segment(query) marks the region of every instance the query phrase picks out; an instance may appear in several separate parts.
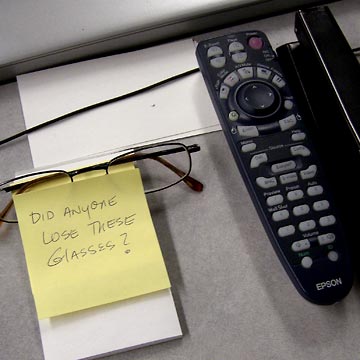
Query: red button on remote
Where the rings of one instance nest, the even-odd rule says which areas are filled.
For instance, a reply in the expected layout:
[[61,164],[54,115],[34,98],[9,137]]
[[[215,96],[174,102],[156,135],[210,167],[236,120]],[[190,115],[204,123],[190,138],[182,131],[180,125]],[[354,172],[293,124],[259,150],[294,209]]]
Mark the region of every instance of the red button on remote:
[[248,43],[251,48],[256,50],[260,50],[263,46],[263,41],[260,37],[254,36],[248,40]]

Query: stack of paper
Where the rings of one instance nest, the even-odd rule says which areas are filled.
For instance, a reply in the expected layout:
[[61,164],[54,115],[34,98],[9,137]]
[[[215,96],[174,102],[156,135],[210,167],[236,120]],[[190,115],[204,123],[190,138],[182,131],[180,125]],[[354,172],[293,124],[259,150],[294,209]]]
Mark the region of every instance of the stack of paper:
[[[61,122],[30,135],[29,140],[34,166],[42,167],[113,149],[183,137],[220,129],[201,76],[197,73],[126,100],[99,108]],[[197,67],[192,40],[188,39],[143,50],[69,65],[17,77],[25,121],[27,128],[78,109],[137,90]],[[46,319],[39,320],[43,346],[46,359],[78,359],[132,348],[181,336],[181,330],[170,288],[144,295]],[[77,266],[77,258],[73,264],[61,263],[57,266]],[[57,284],[53,284],[54,298],[60,290],[56,290]],[[56,255],[64,256],[63,247]],[[116,283],[116,275],[110,282]],[[69,226],[63,223],[66,230]],[[105,277],[104,282],[110,281]]]
[[27,192],[14,195],[14,199],[33,293],[40,326],[45,359],[79,359],[137,347],[182,336],[181,331],[171,294],[169,280],[146,200],[139,170],[129,165],[121,171],[108,175],[93,172],[77,178],[73,183],[67,181],[63,184],[43,183]]

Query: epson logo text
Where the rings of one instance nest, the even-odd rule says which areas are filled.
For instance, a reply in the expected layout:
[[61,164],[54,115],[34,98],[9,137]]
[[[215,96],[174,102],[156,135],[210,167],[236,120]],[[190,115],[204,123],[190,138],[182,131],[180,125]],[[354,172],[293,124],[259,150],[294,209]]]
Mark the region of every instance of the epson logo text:
[[322,290],[326,288],[329,288],[337,286],[342,285],[342,281],[341,278],[337,278],[339,279],[334,279],[319,283],[316,284],[316,287],[318,291]]

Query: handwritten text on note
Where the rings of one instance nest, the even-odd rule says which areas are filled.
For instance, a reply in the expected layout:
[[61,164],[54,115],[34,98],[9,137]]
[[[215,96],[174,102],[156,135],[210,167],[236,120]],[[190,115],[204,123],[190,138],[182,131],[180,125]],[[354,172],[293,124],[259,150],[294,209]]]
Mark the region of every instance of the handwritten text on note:
[[71,183],[15,195],[14,198],[32,289],[39,318],[47,318],[145,294],[170,287],[169,281],[164,263],[145,197],[138,168],[109,175],[105,175]]

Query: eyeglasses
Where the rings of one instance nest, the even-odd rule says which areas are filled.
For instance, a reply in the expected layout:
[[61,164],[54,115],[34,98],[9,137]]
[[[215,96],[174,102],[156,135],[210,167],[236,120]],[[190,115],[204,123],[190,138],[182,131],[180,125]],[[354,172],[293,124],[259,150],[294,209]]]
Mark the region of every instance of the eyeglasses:
[[134,162],[141,173],[145,194],[148,194],[167,189],[181,182],[183,182],[194,191],[201,192],[203,188],[203,184],[197,180],[189,176],[192,168],[192,164],[191,153],[200,151],[200,147],[195,144],[188,146],[178,142],[161,144],[138,147],[133,149],[125,150],[119,155],[108,161],[68,171],[60,169],[58,170],[44,170],[31,172],[8,180],[0,183],[0,209],[3,208],[0,212],[0,225],[3,223],[17,223],[16,219],[9,218],[9,213],[13,203],[11,197],[11,192],[18,194],[35,189],[39,185],[51,181],[58,181],[60,184],[73,182],[75,177],[78,175],[87,173],[91,171],[105,171],[105,174],[111,174],[119,170],[119,165]]

